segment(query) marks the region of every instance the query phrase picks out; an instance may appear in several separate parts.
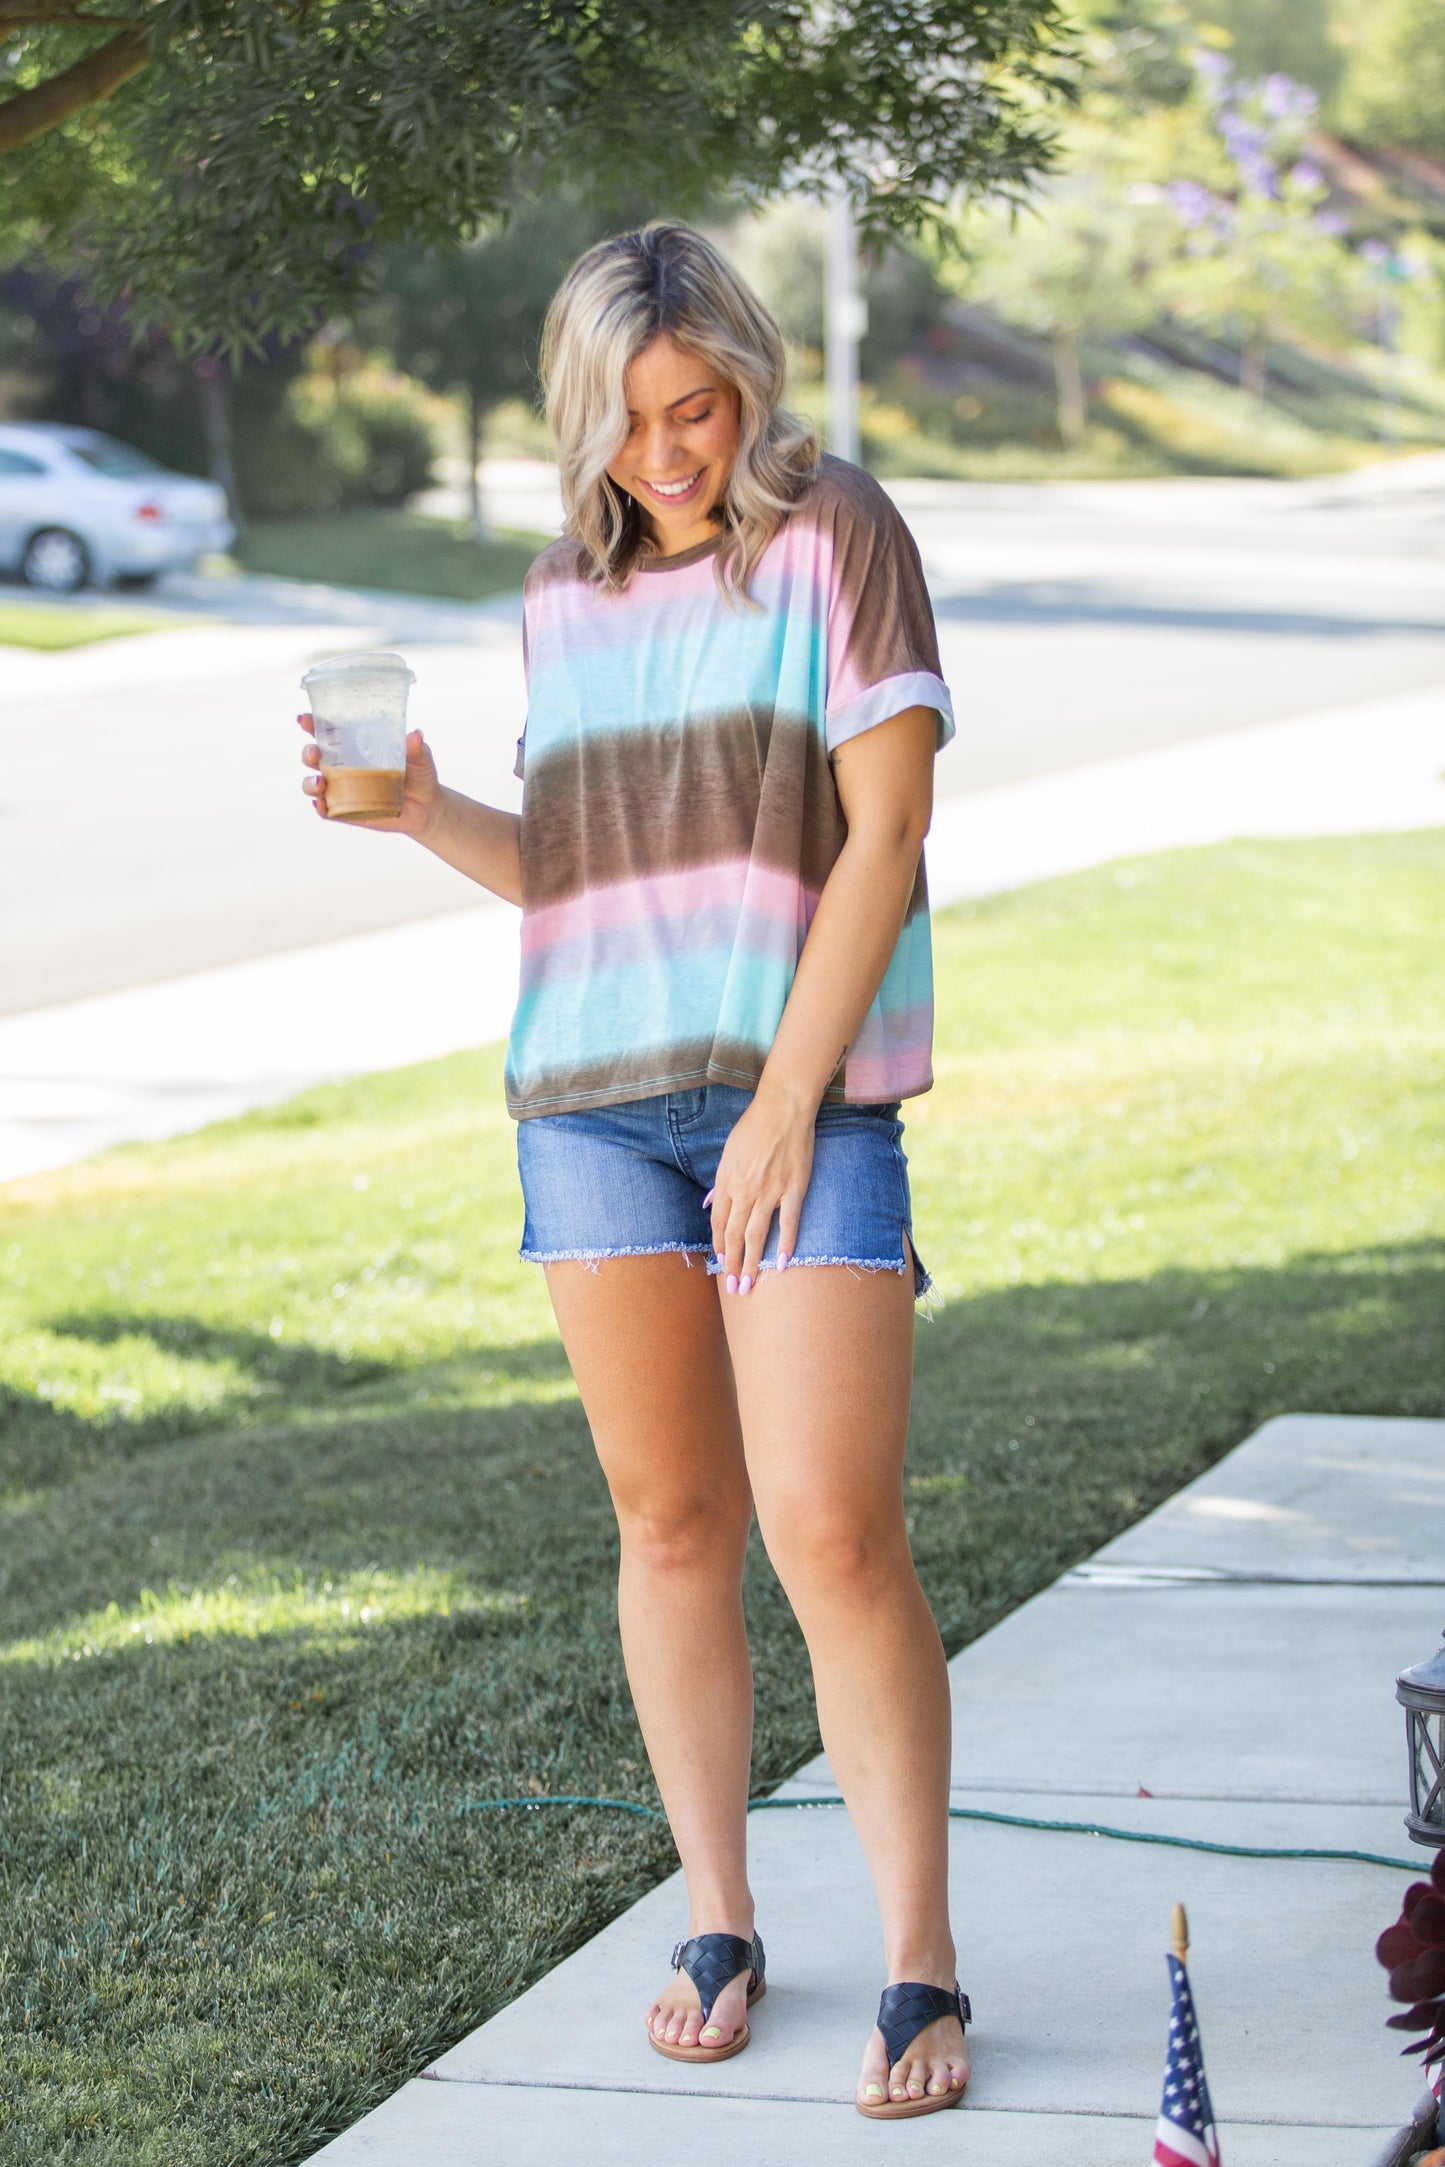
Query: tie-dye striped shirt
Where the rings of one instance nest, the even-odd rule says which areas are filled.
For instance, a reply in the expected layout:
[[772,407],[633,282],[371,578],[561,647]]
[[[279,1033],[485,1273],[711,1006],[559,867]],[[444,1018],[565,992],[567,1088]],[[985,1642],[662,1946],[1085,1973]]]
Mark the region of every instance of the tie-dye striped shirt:
[[[913,705],[937,710],[941,746],[954,732],[918,550],[891,500],[865,472],[829,457],[759,560],[751,585],[759,610],[730,606],[715,577],[716,540],[638,570],[622,594],[600,593],[580,576],[575,545],[563,539],[541,552],[523,591],[529,704],[521,749],[522,973],[507,1062],[507,1104],[518,1119],[720,1083],[755,1088],[772,1045],[820,892],[847,834],[829,759],[839,745]],[[902,931],[878,993],[825,1096],[855,1102],[893,1101],[931,1086],[932,969],[925,875],[921,863]]]

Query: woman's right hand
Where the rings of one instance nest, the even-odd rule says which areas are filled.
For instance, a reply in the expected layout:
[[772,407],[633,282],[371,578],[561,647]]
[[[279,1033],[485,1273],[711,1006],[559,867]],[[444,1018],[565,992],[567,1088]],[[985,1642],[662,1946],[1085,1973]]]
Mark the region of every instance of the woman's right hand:
[[[418,840],[425,839],[440,814],[445,792],[438,779],[434,758],[421,732],[414,729],[407,733],[405,782],[402,807],[398,816],[348,820],[346,825],[367,827],[386,832],[404,834]],[[307,735],[301,757],[308,772],[303,781],[303,790],[321,817],[328,818],[325,777],[321,770],[321,755],[314,736],[314,719],[309,712],[298,715],[297,722]]]

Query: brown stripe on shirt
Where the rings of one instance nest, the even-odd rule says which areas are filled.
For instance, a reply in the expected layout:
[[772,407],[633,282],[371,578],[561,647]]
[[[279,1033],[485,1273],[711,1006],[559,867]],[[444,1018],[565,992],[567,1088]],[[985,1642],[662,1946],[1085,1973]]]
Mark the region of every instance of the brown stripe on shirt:
[[820,889],[843,845],[846,827],[821,734],[805,720],[760,709],[741,710],[633,731],[583,736],[528,760],[522,840],[523,907],[535,910],[592,888],[742,857],[800,876],[805,886]]
[[[603,1062],[571,1063],[555,1072],[529,1076],[525,1100],[509,1100],[509,1108],[517,1118],[528,1118],[722,1083],[749,1092],[757,1087],[769,1050],[741,1040],[721,1038],[639,1049]],[[843,1101],[842,1063],[823,1094],[830,1103]]]

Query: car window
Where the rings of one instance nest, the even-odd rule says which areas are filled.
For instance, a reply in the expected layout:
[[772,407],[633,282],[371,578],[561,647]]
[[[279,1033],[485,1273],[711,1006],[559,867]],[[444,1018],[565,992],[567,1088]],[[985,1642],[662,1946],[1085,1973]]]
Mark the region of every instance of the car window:
[[66,446],[71,454],[97,473],[108,478],[127,479],[164,473],[165,469],[145,454],[119,442],[103,441],[96,443],[71,443]]
[[48,471],[43,463],[26,454],[0,446],[0,477],[30,476],[42,474]]

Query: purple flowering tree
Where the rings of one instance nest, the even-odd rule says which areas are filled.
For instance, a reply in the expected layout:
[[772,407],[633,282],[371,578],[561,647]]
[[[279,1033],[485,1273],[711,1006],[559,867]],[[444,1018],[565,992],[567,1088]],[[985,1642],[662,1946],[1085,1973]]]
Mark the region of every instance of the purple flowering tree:
[[1237,80],[1221,54],[1205,50],[1193,55],[1214,156],[1212,178],[1174,180],[1165,189],[1177,226],[1177,245],[1161,291],[1176,314],[1240,345],[1240,387],[1258,397],[1265,393],[1270,344],[1295,336],[1330,342],[1347,333],[1359,306],[1359,272],[1327,203],[1328,186],[1306,150],[1317,104],[1315,92],[1278,72],[1254,81]]

